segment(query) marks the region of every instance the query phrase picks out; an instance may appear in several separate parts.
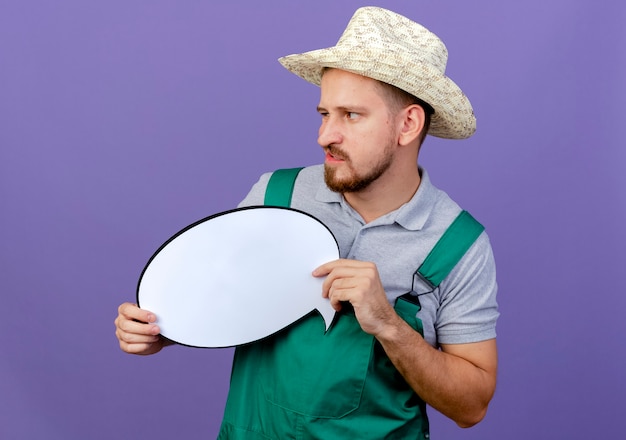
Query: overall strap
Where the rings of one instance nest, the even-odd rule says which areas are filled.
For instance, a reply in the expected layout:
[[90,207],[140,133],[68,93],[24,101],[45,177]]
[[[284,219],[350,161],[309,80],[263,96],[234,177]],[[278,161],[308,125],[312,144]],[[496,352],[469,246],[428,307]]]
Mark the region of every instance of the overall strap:
[[271,206],[286,207],[290,207],[295,181],[299,172],[303,169],[301,168],[280,169],[273,172],[267,185],[264,201],[264,205]]
[[484,226],[476,220],[466,211],[462,211],[444,233],[435,245],[417,271],[417,274],[423,279],[430,284],[433,289],[437,287],[441,282],[450,272],[484,230]]

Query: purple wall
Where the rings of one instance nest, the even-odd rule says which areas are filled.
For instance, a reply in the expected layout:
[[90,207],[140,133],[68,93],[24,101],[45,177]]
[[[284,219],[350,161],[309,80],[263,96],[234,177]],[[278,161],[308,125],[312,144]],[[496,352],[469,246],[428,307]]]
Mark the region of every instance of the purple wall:
[[[0,380],[0,439],[214,439],[227,390],[231,351],[176,348],[146,359],[122,354],[113,335],[113,321],[119,303],[134,299],[135,284],[146,261],[167,237],[197,219],[233,207],[262,172],[280,167],[312,164],[322,160],[316,141],[318,90],[284,70],[275,60],[281,55],[333,45],[359,2],[154,1],[19,1],[0,3]],[[620,337],[625,334],[626,289],[623,280],[626,209],[626,157],[622,132],[626,99],[626,3],[619,1],[566,0],[513,2],[450,0],[446,2],[388,0],[383,4],[424,24],[445,40],[451,55],[447,72],[469,94],[478,116],[478,133],[468,141],[428,140],[421,159],[435,182],[488,226],[498,263],[502,318],[498,327],[500,354],[499,386],[486,420],[472,430],[461,430],[433,411],[433,439],[617,438],[626,408],[626,348]]]

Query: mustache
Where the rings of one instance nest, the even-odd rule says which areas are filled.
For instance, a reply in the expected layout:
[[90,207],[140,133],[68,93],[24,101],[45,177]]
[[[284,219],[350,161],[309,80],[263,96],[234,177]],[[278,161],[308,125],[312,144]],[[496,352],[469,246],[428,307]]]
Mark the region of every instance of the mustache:
[[348,154],[343,150],[333,145],[327,145],[324,149],[325,153],[329,154],[334,157],[336,158],[347,162],[350,159]]

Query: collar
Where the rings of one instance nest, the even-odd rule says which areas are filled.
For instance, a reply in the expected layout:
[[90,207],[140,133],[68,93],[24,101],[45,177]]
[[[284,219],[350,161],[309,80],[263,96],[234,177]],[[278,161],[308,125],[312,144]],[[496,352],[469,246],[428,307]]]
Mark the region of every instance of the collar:
[[[420,186],[412,198],[406,203],[397,209],[383,216],[372,222],[371,226],[396,223],[404,228],[408,230],[421,230],[426,222],[431,213],[436,201],[438,191],[431,182],[427,172],[424,168],[419,167],[421,178]],[[341,204],[343,208],[354,212],[341,194],[332,191],[325,185],[320,185],[315,197],[317,201],[325,203],[337,203]]]

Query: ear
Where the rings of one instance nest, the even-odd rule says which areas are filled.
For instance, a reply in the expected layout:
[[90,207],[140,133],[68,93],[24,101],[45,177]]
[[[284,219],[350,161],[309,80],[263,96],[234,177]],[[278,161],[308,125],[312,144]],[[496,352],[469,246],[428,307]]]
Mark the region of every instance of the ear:
[[424,127],[425,121],[425,113],[423,108],[416,104],[414,104],[407,107],[399,113],[399,117],[403,119],[400,120],[401,126],[398,142],[399,145],[406,145],[410,144],[418,139]]

